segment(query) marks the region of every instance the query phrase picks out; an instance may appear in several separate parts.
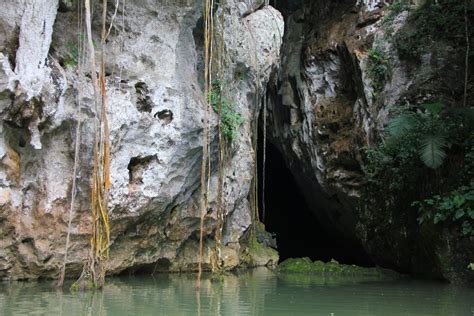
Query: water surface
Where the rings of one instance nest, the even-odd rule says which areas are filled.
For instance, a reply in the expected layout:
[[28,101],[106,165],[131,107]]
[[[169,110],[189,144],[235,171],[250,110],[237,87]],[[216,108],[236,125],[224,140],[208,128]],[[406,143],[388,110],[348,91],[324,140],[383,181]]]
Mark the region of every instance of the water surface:
[[280,276],[267,269],[256,269],[238,274],[229,274],[220,280],[211,280],[208,275],[203,278],[201,289],[198,293],[195,288],[195,276],[187,274],[161,274],[152,276],[137,276],[109,278],[105,290],[80,293],[72,293],[68,290],[58,291],[48,282],[24,282],[0,283],[0,315],[138,315],[335,315],[444,315],[474,315],[474,288],[457,287],[441,283],[407,280],[388,281],[360,280],[352,278],[329,278],[297,276],[293,275]]

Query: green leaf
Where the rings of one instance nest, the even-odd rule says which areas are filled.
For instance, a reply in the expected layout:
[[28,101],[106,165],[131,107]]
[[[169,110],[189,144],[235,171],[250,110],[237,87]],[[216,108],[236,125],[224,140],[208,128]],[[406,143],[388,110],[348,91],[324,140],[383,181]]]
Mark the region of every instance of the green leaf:
[[464,221],[462,225],[462,233],[463,235],[467,235],[471,234],[472,230],[472,226],[471,225],[468,221]]
[[453,204],[451,200],[449,199],[445,199],[440,203],[439,208],[442,210],[444,210],[448,211],[452,209],[453,208]]
[[414,115],[410,113],[406,113],[397,116],[391,119],[388,124],[387,129],[388,133],[392,136],[395,137],[399,137],[403,135],[407,132],[413,129],[416,123],[416,119]]
[[434,102],[436,103],[431,103],[423,104],[422,107],[426,109],[429,112],[434,115],[439,115],[439,113],[443,110],[445,106],[443,103],[439,102]]
[[454,220],[457,220],[464,216],[465,213],[463,209],[458,209],[455,214],[454,216]]
[[467,213],[471,219],[474,219],[474,209],[469,209],[468,208]]
[[421,146],[419,150],[419,154],[421,159],[425,165],[432,169],[436,169],[442,165],[445,157],[446,157],[446,153],[444,149],[446,146],[446,140],[443,136],[431,135],[427,135],[421,139]]
[[464,197],[460,195],[455,195],[453,198],[453,203],[456,208],[458,208],[462,206],[465,202],[466,201]]
[[441,222],[445,220],[445,218],[441,213],[437,213],[437,215],[436,213],[433,220],[434,224],[439,224],[437,223]]

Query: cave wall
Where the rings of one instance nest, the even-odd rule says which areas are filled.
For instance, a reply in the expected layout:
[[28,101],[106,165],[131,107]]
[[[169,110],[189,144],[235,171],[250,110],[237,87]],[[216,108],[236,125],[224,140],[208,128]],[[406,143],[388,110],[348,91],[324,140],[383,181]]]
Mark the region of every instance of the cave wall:
[[[342,236],[360,243],[376,264],[400,271],[462,283],[473,279],[473,273],[467,269],[473,255],[472,239],[460,237],[458,232],[442,229],[434,236],[421,230],[417,222],[417,214],[401,200],[389,199],[383,206],[364,199],[364,149],[378,144],[388,120],[390,106],[398,104],[417,104],[432,100],[442,100],[448,104],[459,104],[462,94],[462,85],[456,83],[463,82],[461,53],[444,44],[437,44],[415,61],[400,57],[393,38],[409,30],[408,10],[392,12],[389,6],[390,1],[364,1],[341,0],[337,1],[303,1],[297,8],[282,4],[282,10],[285,14],[285,32],[282,49],[282,59],[279,71],[274,73],[268,88],[270,101],[268,107],[268,138],[282,153],[309,205],[319,220],[334,237]],[[382,86],[370,73],[369,50],[376,48],[384,51],[390,65]],[[411,10],[421,7],[425,1],[411,2]]]
[[[111,236],[109,274],[152,267],[157,271],[188,271],[196,269],[198,260],[199,202],[199,185],[202,144],[204,100],[200,79],[202,52],[200,35],[201,1],[168,1],[138,0],[121,2],[106,47],[107,107],[110,129],[112,187],[109,197]],[[77,276],[88,256],[90,229],[90,182],[94,127],[93,93],[89,75],[79,77],[77,69],[78,57],[76,40],[85,34],[78,26],[77,1],[42,0],[38,1],[8,1],[1,3],[0,24],[0,279],[56,278],[62,264],[67,227],[77,123],[81,120],[77,199],[72,220],[71,240],[66,271],[68,277]],[[278,63],[284,21],[279,12],[271,7],[249,6],[243,13],[240,1],[225,1],[226,89],[243,119],[226,165],[224,197],[226,213],[223,254],[226,268],[232,268],[242,264],[240,239],[251,223],[248,197],[255,163],[251,141],[251,128],[262,92],[258,87],[266,86],[271,71]],[[212,244],[216,218],[213,193],[205,223],[206,251],[203,266],[209,267],[208,249]],[[217,114],[211,113],[212,162],[214,166],[217,159]],[[101,6],[96,2],[92,24],[95,42],[99,43]],[[108,1],[108,25],[114,15],[116,1]],[[216,192],[217,177],[215,167],[211,177],[210,192]],[[271,257],[261,259],[262,265],[279,259]]]

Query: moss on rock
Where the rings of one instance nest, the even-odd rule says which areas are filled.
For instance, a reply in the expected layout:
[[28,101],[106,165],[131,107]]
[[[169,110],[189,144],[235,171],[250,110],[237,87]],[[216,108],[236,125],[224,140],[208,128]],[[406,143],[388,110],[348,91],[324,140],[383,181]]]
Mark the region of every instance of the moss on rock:
[[309,258],[306,257],[302,258],[291,258],[286,260],[279,264],[278,269],[279,272],[288,273],[297,273],[327,276],[357,276],[380,277],[399,277],[398,273],[390,270],[384,269],[378,267],[374,268],[369,268],[352,265],[341,264],[337,261],[333,259],[329,262],[325,263],[321,261],[316,261],[312,262]]
[[276,265],[279,259],[279,256],[277,251],[258,242],[254,236],[249,238],[246,243],[242,250],[241,257],[246,266],[251,267],[264,266],[268,266],[272,267]]

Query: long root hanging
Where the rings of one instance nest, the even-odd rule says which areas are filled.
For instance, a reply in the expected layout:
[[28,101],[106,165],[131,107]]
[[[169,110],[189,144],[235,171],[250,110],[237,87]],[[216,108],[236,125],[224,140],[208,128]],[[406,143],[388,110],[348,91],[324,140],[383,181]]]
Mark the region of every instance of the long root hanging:
[[107,263],[109,256],[110,232],[108,206],[108,192],[110,188],[110,169],[109,130],[106,111],[105,62],[106,23],[107,1],[103,0],[102,28],[101,45],[101,59],[99,77],[97,77],[96,71],[95,52],[91,28],[91,15],[90,0],[85,0],[86,22],[86,27],[89,50],[92,82],[94,94],[95,116],[95,134],[91,197],[92,228],[91,243],[91,247],[88,261],[85,266],[78,282],[79,287],[84,288],[90,286],[100,288],[104,286],[107,267]]
[[[71,198],[70,205],[68,212],[68,222],[65,246],[65,251],[62,265],[60,271],[57,286],[62,287],[64,283],[66,271],[66,266],[68,258],[68,253],[70,241],[70,237],[72,228],[72,222],[74,211],[76,196],[77,185],[76,184],[80,149],[81,131],[81,107],[82,93],[81,88],[79,85],[77,96],[77,112],[76,116],[77,122],[76,130],[75,147],[74,160],[72,176]],[[78,75],[81,79],[84,75],[83,70],[85,55],[84,45],[85,47],[84,39],[80,36],[77,37],[78,57]],[[82,18],[83,10],[82,2],[78,2],[77,5],[78,22],[77,29],[79,35],[83,29],[83,22]]]
[[219,32],[216,36],[215,42],[217,47],[216,65],[218,74],[217,87],[218,91],[214,91],[216,88],[212,87],[214,93],[218,93],[217,99],[218,125],[218,141],[219,145],[218,160],[218,177],[216,209],[216,226],[214,234],[215,245],[212,250],[211,263],[212,269],[214,273],[218,273],[224,271],[224,264],[222,254],[222,234],[225,214],[223,202],[223,189],[224,181],[226,152],[228,147],[228,143],[223,133],[222,127],[223,115],[223,87],[221,83],[224,79],[224,72],[225,50],[224,44],[225,0],[221,1],[220,20]]
[[201,277],[202,273],[202,266],[204,251],[204,221],[208,206],[209,175],[210,171],[209,146],[209,127],[210,101],[207,97],[210,90],[212,79],[212,65],[211,61],[212,55],[212,47],[213,25],[212,21],[213,9],[213,0],[204,0],[203,5],[204,27],[204,54],[205,76],[204,89],[204,103],[205,105],[203,123],[203,153],[201,167],[201,179],[200,184],[201,188],[200,195],[200,223],[199,246],[198,271],[196,288],[200,288]]

